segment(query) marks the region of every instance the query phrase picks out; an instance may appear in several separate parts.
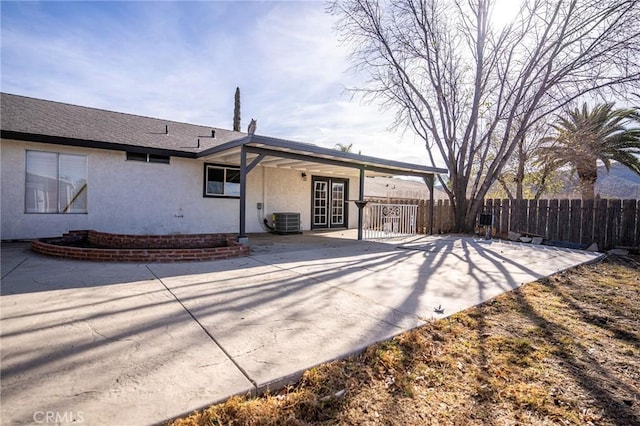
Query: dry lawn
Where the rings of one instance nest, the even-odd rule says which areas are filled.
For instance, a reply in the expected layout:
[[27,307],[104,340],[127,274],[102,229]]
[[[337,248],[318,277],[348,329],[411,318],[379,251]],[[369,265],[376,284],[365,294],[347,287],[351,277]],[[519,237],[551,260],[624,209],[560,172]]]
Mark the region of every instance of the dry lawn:
[[609,258],[596,264],[582,266],[533,283],[444,320],[436,321],[369,348],[360,355],[308,370],[297,384],[277,392],[257,397],[233,397],[228,401],[174,422],[173,426],[198,425],[298,425],[304,424],[479,425],[551,424],[640,425],[640,256]]

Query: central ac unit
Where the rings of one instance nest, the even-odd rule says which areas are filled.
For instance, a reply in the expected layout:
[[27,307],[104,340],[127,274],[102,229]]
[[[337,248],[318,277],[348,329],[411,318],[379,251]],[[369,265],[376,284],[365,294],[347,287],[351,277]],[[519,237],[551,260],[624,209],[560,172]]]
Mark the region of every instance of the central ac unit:
[[300,226],[300,213],[286,212],[281,212],[279,213],[273,213],[273,224],[275,233],[282,234],[301,233]]

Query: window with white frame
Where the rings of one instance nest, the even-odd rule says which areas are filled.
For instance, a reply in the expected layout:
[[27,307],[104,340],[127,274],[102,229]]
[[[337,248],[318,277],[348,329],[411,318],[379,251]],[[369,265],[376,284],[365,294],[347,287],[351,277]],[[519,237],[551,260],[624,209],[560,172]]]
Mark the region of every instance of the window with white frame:
[[26,159],[25,213],[87,213],[87,155],[82,155],[26,150]]
[[233,167],[205,164],[204,197],[239,197],[240,193],[240,169],[237,167]]

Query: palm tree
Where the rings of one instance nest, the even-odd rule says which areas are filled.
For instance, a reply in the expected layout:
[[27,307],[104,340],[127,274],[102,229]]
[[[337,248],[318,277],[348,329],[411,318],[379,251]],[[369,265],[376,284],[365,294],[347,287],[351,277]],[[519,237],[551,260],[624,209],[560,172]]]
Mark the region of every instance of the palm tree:
[[235,91],[234,100],[234,104],[233,127],[233,131],[240,132],[241,122],[241,113],[240,94],[240,90],[238,86]]
[[595,195],[594,187],[597,179],[597,164],[598,160],[603,162],[608,172],[611,162],[615,160],[640,175],[640,160],[636,155],[640,154],[640,127],[628,128],[634,122],[640,122],[640,115],[639,110],[634,108],[620,109],[614,109],[614,103],[609,103],[597,105],[590,111],[586,103],[582,107],[568,112],[568,117],[562,117],[552,127],[556,130],[556,135],[545,139],[552,144],[545,150],[550,163],[557,167],[570,165],[577,174],[580,182],[580,189],[583,199],[592,199]]

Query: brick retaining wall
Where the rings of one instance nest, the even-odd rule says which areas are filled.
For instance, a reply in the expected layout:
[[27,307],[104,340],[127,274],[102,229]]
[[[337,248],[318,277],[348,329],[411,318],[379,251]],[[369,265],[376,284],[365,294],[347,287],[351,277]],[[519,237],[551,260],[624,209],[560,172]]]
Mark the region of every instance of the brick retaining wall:
[[[138,262],[142,263],[153,262],[202,261],[224,259],[250,255],[249,247],[238,243],[232,235],[226,234],[192,234],[160,236],[156,235],[133,235],[111,234],[89,230],[90,231],[72,231],[57,239],[44,239],[31,241],[31,249],[42,254],[59,257],[82,260],[103,261]],[[84,240],[102,247],[96,248],[69,246],[51,243],[51,241],[62,242],[66,241],[70,242]]]
[[224,234],[185,234],[163,235],[129,235],[105,233],[91,230],[87,234],[88,241],[93,244],[104,247],[113,248],[143,248],[147,249],[154,248],[162,249],[191,247],[192,248],[209,248],[226,245],[229,245],[229,241],[235,242],[230,235]]

